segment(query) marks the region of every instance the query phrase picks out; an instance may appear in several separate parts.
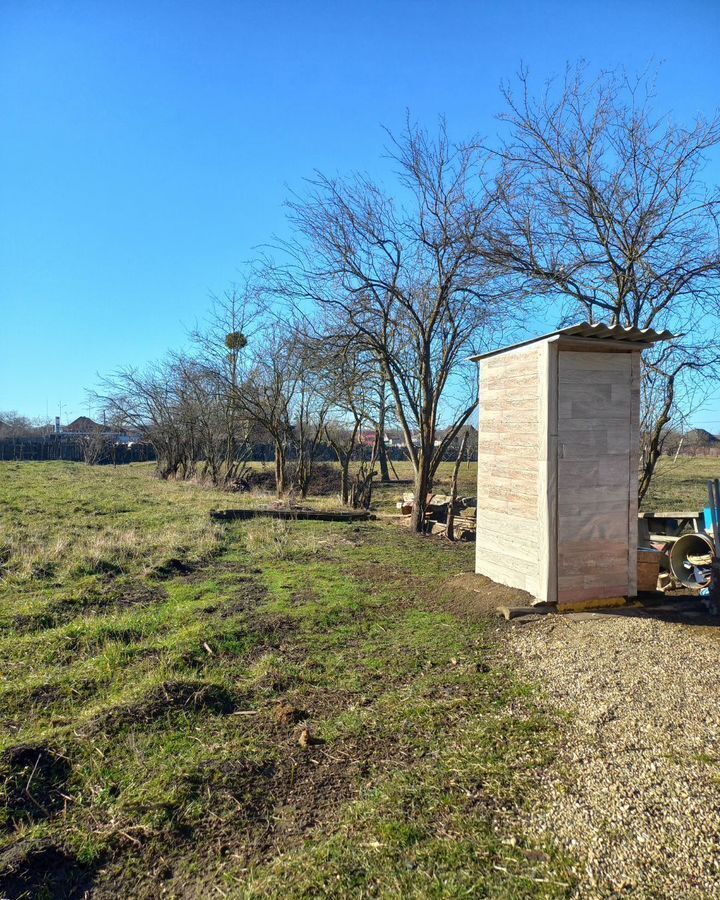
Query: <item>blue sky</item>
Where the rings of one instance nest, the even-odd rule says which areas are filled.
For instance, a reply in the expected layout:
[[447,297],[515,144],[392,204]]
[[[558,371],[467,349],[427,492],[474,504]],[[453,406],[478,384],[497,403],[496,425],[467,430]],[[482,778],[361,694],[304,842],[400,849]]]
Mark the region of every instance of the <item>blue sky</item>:
[[[330,173],[382,167],[383,125],[400,129],[406,112],[429,126],[443,113],[454,136],[497,133],[494,115],[501,107],[498,85],[524,62],[538,83],[582,57],[595,67],[625,66],[632,71],[659,63],[658,105],[683,120],[720,103],[720,1],[673,2],[400,2],[168,2],[121,0],[46,2],[0,0],[0,409],[16,409],[32,416],[56,415],[62,402],[64,420],[89,412],[84,390],[94,384],[96,373],[152,359],[183,343],[187,327],[205,314],[209,292],[220,292],[239,272],[255,247],[285,229],[283,198],[316,168]],[[696,420],[720,432],[720,399],[713,400]],[[707,175],[720,181],[719,166]]]

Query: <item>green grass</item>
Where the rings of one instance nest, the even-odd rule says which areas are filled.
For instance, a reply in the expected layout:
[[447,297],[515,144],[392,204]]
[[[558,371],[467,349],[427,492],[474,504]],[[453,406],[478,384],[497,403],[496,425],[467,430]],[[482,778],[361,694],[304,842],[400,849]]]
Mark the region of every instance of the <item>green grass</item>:
[[[156,481],[147,465],[113,469],[52,463],[0,465],[0,507],[3,519],[0,597],[0,895],[61,896],[93,886],[98,896],[268,897],[339,896],[563,896],[569,891],[568,862],[522,833],[515,817],[538,770],[552,752],[555,727],[537,712],[533,693],[498,652],[496,626],[480,616],[458,618],[450,611],[448,578],[472,567],[472,547],[418,537],[382,520],[359,525],[261,520],[216,527],[207,516],[210,508],[248,501],[188,485]],[[308,747],[298,741],[303,721],[313,737]]]
[[[571,862],[533,841],[517,822],[555,745],[555,726],[538,713],[536,688],[523,682],[499,648],[497,626],[482,616],[455,612],[453,575],[472,570],[472,546],[415,536],[383,519],[358,525],[265,520],[217,526],[208,518],[210,508],[268,501],[264,496],[231,496],[190,484],[157,481],[146,464],[115,469],[59,463],[2,464],[0,473],[0,896],[73,896],[92,886],[96,896],[366,897],[565,896],[572,890]],[[663,460],[647,506],[684,507],[703,506],[704,480],[717,473],[715,460]],[[407,486],[389,484],[375,492],[376,508],[391,512]],[[474,466],[462,468],[461,493],[471,493],[476,473]],[[307,747],[298,740],[304,722],[313,738]],[[439,489],[446,489],[451,467],[441,469]],[[337,501],[326,496],[308,501],[327,506]]]
[[[572,863],[547,846],[538,846],[517,822],[557,741],[554,725],[538,713],[536,688],[523,682],[499,650],[497,626],[479,614],[455,613],[453,575],[472,570],[472,546],[419,537],[383,519],[358,525],[265,520],[217,526],[209,519],[210,508],[266,503],[267,495],[232,496],[189,484],[157,481],[146,464],[114,469],[59,463],[3,463],[0,471],[0,896],[75,897],[91,887],[97,896],[365,897],[564,896],[573,890]],[[719,473],[717,460],[663,460],[645,507],[688,508],[704,506],[705,480]],[[381,485],[375,492],[375,509],[392,513],[407,485]],[[474,493],[475,465],[461,468],[460,494]],[[436,488],[446,491],[452,466],[445,464]],[[328,495],[308,502],[329,507],[337,501]],[[312,739],[307,747],[298,740],[305,724]],[[410,477],[409,464],[395,464],[401,478]]]
[[663,457],[659,462],[655,476],[643,504],[644,508],[650,510],[700,510],[708,506],[707,483],[709,479],[720,478],[720,458],[694,458],[680,457],[675,461],[669,457]]

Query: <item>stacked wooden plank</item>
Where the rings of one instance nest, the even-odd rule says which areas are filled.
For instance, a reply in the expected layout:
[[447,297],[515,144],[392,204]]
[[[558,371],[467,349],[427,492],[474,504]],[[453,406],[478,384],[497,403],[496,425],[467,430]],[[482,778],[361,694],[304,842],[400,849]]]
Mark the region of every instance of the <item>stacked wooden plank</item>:
[[653,548],[643,548],[638,548],[637,575],[637,582],[638,590],[644,592],[655,592],[658,588],[658,584],[660,573],[660,567],[663,554],[659,551]]
[[[476,532],[476,513],[475,498],[457,498],[454,507],[454,532],[456,540],[471,540],[475,538]],[[450,495],[440,494],[428,494],[427,498],[425,515],[426,529],[429,533],[442,534],[446,532],[448,515],[451,499]],[[395,504],[409,524],[413,510],[415,498],[413,492],[403,494],[403,500]]]

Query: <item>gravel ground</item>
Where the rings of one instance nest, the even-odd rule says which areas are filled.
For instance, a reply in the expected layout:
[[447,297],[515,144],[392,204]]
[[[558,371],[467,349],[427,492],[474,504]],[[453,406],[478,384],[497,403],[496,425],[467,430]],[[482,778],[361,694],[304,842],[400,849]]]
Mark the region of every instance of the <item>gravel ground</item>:
[[547,702],[560,726],[558,762],[547,769],[538,802],[529,804],[527,828],[531,833],[549,835],[580,862],[576,872],[581,886],[577,895],[584,898],[620,896],[678,898],[720,898],[720,627],[696,627],[642,618],[600,615],[579,618],[551,615],[512,629],[511,643],[533,678],[547,687]]

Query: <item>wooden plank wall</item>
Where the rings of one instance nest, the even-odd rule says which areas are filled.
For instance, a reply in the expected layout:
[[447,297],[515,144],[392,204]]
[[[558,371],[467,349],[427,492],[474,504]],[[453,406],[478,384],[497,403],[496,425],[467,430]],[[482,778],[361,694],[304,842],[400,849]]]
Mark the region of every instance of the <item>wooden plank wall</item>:
[[638,481],[640,448],[640,416],[641,394],[641,352],[632,352],[631,357],[631,411],[629,467],[628,526],[629,545],[628,558],[628,597],[637,597],[637,585],[638,569],[637,565],[638,547],[638,514],[639,510],[638,491],[639,485]]
[[540,380],[539,431],[540,439],[538,501],[538,522],[539,546],[537,599],[555,603],[557,599],[557,535],[558,531],[557,508],[558,461],[558,367],[559,361],[558,342],[553,340],[542,343],[540,350],[544,357],[543,362],[544,377]]
[[538,526],[538,498],[545,462],[542,458],[547,428],[542,406],[547,375],[547,344],[541,344],[508,352],[480,361],[480,384],[476,571],[500,583],[523,589],[537,597],[541,587],[539,561],[546,551],[540,546],[541,536]]
[[637,512],[637,426],[633,427],[639,405],[639,378],[632,378],[639,365],[639,353],[572,352],[560,349],[558,369],[558,603],[635,595]]

